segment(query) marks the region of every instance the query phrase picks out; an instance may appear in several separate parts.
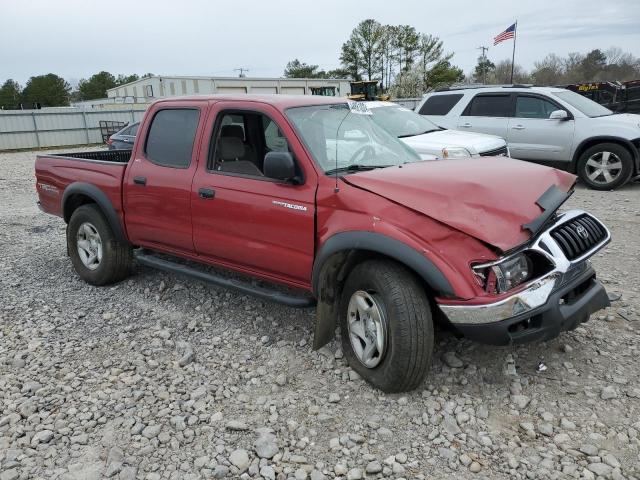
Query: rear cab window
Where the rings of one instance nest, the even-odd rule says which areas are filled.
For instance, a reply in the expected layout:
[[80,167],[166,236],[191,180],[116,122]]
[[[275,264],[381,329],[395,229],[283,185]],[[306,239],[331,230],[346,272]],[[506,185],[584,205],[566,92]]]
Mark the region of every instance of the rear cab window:
[[145,147],[145,154],[148,160],[157,165],[173,168],[188,168],[191,162],[192,154],[196,131],[198,126],[199,110],[191,108],[161,109],[154,116],[148,132]]
[[422,115],[447,115],[451,110],[460,100],[465,95],[461,94],[443,94],[441,95],[436,95],[429,97],[421,107],[418,113]]
[[491,117],[512,117],[513,103],[511,94],[477,94],[471,101],[464,111],[462,116]]

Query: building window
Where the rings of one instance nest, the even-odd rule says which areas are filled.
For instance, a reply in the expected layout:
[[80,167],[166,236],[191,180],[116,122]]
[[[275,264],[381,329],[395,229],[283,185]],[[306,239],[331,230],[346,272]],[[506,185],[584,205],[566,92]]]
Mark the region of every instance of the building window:
[[153,93],[153,89],[152,85],[146,85],[145,88],[145,96],[148,97],[152,98],[154,96]]

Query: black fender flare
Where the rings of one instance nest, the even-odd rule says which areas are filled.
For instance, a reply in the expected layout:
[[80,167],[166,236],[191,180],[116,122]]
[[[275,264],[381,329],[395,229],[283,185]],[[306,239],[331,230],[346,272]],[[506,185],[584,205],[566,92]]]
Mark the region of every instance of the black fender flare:
[[634,163],[635,173],[640,172],[640,152],[633,142],[624,138],[613,136],[594,136],[586,139],[581,142],[580,143],[575,150],[571,164],[572,170],[575,174],[577,171],[577,163],[586,143],[597,143],[610,142],[623,144],[631,153]]
[[[338,233],[326,240],[316,256],[312,272],[312,287],[315,298],[318,299],[313,347],[316,351],[334,338],[339,312],[339,305],[340,293],[337,282],[326,282],[328,278],[340,277],[343,270],[342,265],[346,265],[349,256],[347,252],[358,251],[367,251],[377,253],[398,261],[417,273],[436,294],[446,296],[455,296],[453,288],[442,272],[426,257],[418,251],[402,242],[382,234],[366,231],[352,231]],[[323,277],[326,283],[322,283]]]
[[382,234],[366,231],[352,231],[338,233],[329,238],[320,249],[314,262],[312,274],[312,284],[313,292],[317,296],[319,292],[319,279],[322,266],[329,257],[338,252],[348,250],[366,250],[384,255],[404,264],[415,272],[438,294],[446,296],[456,296],[452,286],[442,272],[425,256],[411,247],[400,241]]
[[104,192],[94,185],[82,182],[73,182],[65,190],[62,197],[62,212],[65,222],[68,223],[72,213],[68,207],[68,201],[71,196],[76,195],[82,195],[91,198],[98,206],[104,215],[112,230],[118,242],[128,244],[129,242],[124,232],[121,220],[111,202]]

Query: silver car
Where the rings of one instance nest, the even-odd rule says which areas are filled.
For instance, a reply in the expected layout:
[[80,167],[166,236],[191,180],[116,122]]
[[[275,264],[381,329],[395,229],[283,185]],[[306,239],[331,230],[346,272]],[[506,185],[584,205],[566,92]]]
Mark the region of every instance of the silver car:
[[614,189],[640,175],[640,115],[630,114],[616,114],[595,102],[569,90],[552,87],[494,86],[488,87],[450,89],[426,94],[415,110],[441,127],[483,133],[500,136],[507,141],[511,157],[544,164],[576,173],[588,187],[600,190]]

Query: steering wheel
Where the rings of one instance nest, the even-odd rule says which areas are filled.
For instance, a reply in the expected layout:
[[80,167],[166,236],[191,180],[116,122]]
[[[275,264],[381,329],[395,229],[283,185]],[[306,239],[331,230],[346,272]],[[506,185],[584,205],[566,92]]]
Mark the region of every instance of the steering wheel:
[[356,161],[360,156],[363,159],[369,157],[375,157],[375,148],[368,144],[363,146],[356,150],[349,160],[349,164],[357,163]]

